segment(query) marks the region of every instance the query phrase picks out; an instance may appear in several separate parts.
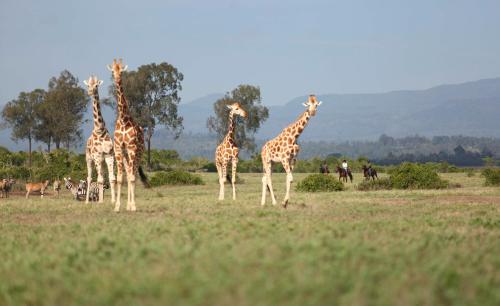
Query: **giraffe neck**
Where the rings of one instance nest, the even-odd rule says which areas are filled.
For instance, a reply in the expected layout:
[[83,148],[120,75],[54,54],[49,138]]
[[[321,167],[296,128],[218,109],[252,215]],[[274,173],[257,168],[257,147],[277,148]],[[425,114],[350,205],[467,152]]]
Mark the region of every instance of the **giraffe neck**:
[[228,139],[233,139],[234,137],[235,122],[234,117],[234,113],[231,111],[229,115],[229,119],[228,123],[229,126],[228,131],[226,137]]
[[117,80],[115,77],[115,82],[117,94],[118,112],[118,118],[120,119],[124,119],[128,114],[128,104],[125,97],[124,90],[123,90],[121,78]]
[[293,135],[295,138],[295,140],[300,136],[310,119],[311,117],[309,110],[306,110],[299,118],[294,124],[295,130],[294,128],[295,134]]
[[95,132],[99,131],[103,132],[106,128],[105,127],[105,123],[103,119],[100,106],[98,90],[96,89],[94,92],[92,97],[93,101],[93,110],[94,130]]

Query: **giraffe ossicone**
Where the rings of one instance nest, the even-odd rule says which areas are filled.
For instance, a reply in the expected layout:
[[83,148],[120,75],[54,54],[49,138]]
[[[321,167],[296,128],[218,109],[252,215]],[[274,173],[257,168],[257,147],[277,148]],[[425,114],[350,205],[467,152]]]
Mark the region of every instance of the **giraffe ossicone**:
[[283,201],[283,205],[286,209],[290,196],[290,187],[293,180],[292,173],[300,147],[297,143],[298,138],[301,134],[312,116],[316,115],[316,109],[322,102],[318,102],[315,95],[310,95],[307,102],[303,103],[306,109],[297,120],[288,126],[275,138],[265,143],[262,148],[261,153],[263,168],[261,206],[265,205],[267,189],[269,190],[273,205],[277,205],[273,190],[271,176],[271,168],[272,162],[281,162],[286,173],[286,193]]
[[217,147],[215,153],[215,162],[219,178],[220,189],[219,192],[219,200],[224,200],[224,184],[226,180],[227,170],[227,165],[231,160],[232,168],[232,173],[231,180],[233,196],[234,201],[236,198],[236,189],[235,191],[236,174],[239,150],[234,140],[235,121],[234,116],[237,115],[246,118],[247,114],[245,110],[243,110],[238,102],[231,104],[225,106],[229,109],[228,131],[222,142]]

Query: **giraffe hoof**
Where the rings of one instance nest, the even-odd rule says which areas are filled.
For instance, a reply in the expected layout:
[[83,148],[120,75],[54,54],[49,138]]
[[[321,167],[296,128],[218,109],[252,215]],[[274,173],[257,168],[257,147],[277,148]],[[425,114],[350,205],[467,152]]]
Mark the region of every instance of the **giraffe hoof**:
[[120,211],[120,209],[119,208],[115,208],[114,211],[114,212],[119,213]]

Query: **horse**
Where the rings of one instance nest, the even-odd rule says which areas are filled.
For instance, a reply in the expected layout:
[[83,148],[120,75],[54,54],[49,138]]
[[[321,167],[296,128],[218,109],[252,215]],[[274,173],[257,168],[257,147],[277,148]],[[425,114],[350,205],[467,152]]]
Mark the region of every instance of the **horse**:
[[335,172],[339,173],[339,182],[342,178],[343,181],[347,183],[347,177],[349,177],[351,183],[352,183],[353,177],[351,172],[349,168],[347,171],[339,166],[337,166]]
[[368,167],[365,165],[362,166],[364,177],[369,180],[370,178],[374,181],[376,177],[378,180],[378,176],[376,170],[371,167]]
[[330,172],[327,164],[325,163],[321,165],[320,168],[320,173],[323,174],[329,174]]

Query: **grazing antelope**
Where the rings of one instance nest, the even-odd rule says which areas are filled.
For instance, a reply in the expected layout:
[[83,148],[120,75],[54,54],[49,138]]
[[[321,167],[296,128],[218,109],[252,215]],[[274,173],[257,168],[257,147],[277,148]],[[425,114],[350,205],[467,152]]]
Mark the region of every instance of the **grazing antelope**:
[[16,181],[13,179],[2,179],[0,182],[0,197],[3,197],[8,198],[10,190],[15,183]]
[[41,195],[41,198],[43,198],[45,191],[45,190],[49,184],[49,180],[45,180],[44,182],[38,183],[26,183],[25,187],[27,192],[26,194],[26,198],[30,198],[29,197],[30,192],[35,192],[40,191]]

